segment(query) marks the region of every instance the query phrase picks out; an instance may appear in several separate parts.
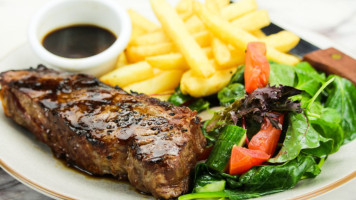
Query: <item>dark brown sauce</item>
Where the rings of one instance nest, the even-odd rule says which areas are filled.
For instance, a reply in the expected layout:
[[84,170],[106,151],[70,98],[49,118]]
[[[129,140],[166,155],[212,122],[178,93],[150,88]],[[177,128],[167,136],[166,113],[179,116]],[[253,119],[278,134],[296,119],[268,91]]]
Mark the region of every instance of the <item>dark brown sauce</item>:
[[83,58],[93,56],[102,52],[111,46],[115,41],[116,37],[113,33],[106,29],[99,27],[91,25],[74,25],[54,30],[48,33],[43,39],[42,43],[45,48],[52,53],[59,56],[69,58]]

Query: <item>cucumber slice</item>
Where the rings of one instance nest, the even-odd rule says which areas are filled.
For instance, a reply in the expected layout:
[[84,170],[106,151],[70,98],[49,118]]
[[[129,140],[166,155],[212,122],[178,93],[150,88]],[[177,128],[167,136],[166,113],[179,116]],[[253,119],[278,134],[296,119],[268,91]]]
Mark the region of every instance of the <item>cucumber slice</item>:
[[238,126],[232,125],[229,125],[225,126],[220,135],[214,146],[214,147],[209,157],[206,162],[207,166],[212,169],[222,172],[224,171],[229,160],[230,159],[232,147],[235,145],[242,146],[244,143],[246,136],[246,129],[244,129]]
[[219,180],[221,181],[216,181],[208,184],[202,187],[195,188],[197,193],[202,192],[216,192],[223,191],[225,189],[226,181],[224,180]]

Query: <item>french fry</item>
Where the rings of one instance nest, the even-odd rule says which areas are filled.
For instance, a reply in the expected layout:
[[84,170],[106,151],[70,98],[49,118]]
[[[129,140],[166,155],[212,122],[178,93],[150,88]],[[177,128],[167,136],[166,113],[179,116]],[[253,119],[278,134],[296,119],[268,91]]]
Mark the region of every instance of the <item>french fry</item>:
[[[236,48],[245,51],[246,47],[249,42],[258,41],[256,37],[249,33],[237,27],[233,27],[230,23],[226,21],[222,18],[212,13],[198,2],[194,3],[195,12],[201,19],[210,31],[216,36],[223,41],[231,44]],[[273,61],[283,64],[294,65],[300,61],[297,57],[283,53],[268,45],[267,46],[267,58]]]
[[193,12],[193,0],[181,0],[177,3],[176,8],[176,10],[178,13]]
[[157,68],[153,68],[153,72],[154,76],[155,76],[162,72],[162,70]]
[[209,59],[212,58],[213,58],[214,54],[213,56],[213,51],[211,47],[207,47],[203,48],[203,50]]
[[[267,12],[263,10],[259,10],[246,15],[231,22],[235,26],[243,29],[249,31],[258,30],[268,25],[270,22]],[[202,21],[196,16],[194,15],[184,24],[188,27],[186,28],[190,27],[190,30],[194,38],[201,47],[209,46],[211,41],[211,37]],[[162,31],[157,31],[159,32],[154,32],[143,35],[138,37],[130,43],[132,45],[136,46],[147,45],[151,45],[161,43],[165,43],[170,42],[169,37]],[[196,32],[200,30],[203,31]]]
[[230,0],[214,0],[216,1],[219,8],[219,10],[220,10],[229,5],[230,5]]
[[188,94],[194,97],[199,97],[208,96],[216,93],[219,91],[228,84],[237,67],[232,68],[223,70],[219,70],[214,73],[214,75],[208,78],[204,78],[199,76],[196,76],[192,70],[190,70],[184,73],[182,78],[181,80],[180,87],[181,91],[185,94]]
[[230,0],[205,0],[205,4],[209,9],[217,14],[219,14],[221,10],[222,9],[230,4]]
[[227,45],[219,40],[215,38],[213,42],[212,48],[213,50],[214,56],[216,63],[215,68],[218,70],[234,67],[243,64],[245,60],[245,52],[244,52],[239,49],[234,48],[230,48],[229,45]]
[[178,14],[183,21],[185,21],[190,18],[193,14],[193,0],[181,0],[177,3],[176,8],[176,10]]
[[170,70],[168,71],[163,71],[160,73],[149,79],[139,82],[134,83],[125,87],[124,88],[125,91],[133,91],[141,93],[150,94],[157,94],[166,91],[170,90],[174,90],[179,84],[183,71],[179,70]]
[[139,46],[150,45],[161,43],[168,43],[172,41],[166,35],[163,31],[157,31],[159,32],[154,32],[143,35],[142,35],[138,37],[132,41],[131,45],[135,46]]
[[136,25],[132,24],[132,29],[131,36],[129,44],[130,44],[138,37],[147,33],[147,32],[140,27],[139,27]]
[[249,42],[258,40],[254,37],[254,36],[237,27],[233,27],[230,23],[224,20],[220,17],[216,15],[214,15],[207,9],[201,4],[197,2],[195,2],[195,9],[196,13],[211,32],[221,40],[243,50],[245,50]]
[[185,25],[190,33],[196,33],[198,32],[205,31],[207,30],[205,26],[201,20],[195,15],[191,16],[185,23]]
[[[142,31],[136,34],[131,36],[131,40],[130,45],[138,46],[145,45],[150,45],[169,42],[171,41],[164,31],[160,29],[156,31],[147,33],[142,29],[138,27],[134,30],[142,30]],[[196,33],[197,33],[204,34],[200,32],[205,32],[205,34],[207,30],[205,26],[201,20],[195,15],[191,17],[185,22],[185,25],[190,33],[194,35]],[[200,35],[198,34],[196,35],[198,36]]]
[[[146,60],[153,68],[155,68],[163,70],[188,70],[189,68],[182,54],[180,53],[168,53],[170,54],[159,55],[157,56],[147,57]],[[207,56],[209,58],[213,58],[213,54],[212,49],[211,47],[204,47],[203,50]]]
[[287,31],[280,31],[280,32],[268,36],[260,40],[266,43],[268,45],[272,46],[278,50],[282,52],[287,52],[293,48],[297,45],[300,39],[298,36],[291,32]]
[[217,1],[215,0],[205,0],[205,4],[208,9],[215,14],[220,14],[220,8]]
[[[174,45],[170,39],[165,33],[161,32],[152,32],[154,33],[149,33],[138,37],[130,44],[133,46],[144,46],[151,45],[166,44],[170,43]],[[205,30],[206,31],[196,32],[198,33],[193,33],[192,36],[199,45],[199,46],[204,47],[209,46],[211,43],[211,35],[209,31]]]
[[242,16],[257,9],[257,5],[256,0],[242,0],[235,2],[221,9],[221,16],[226,20],[230,21]]
[[190,18],[193,14],[192,12],[185,12],[183,13],[178,13],[179,16],[184,22]]
[[231,58],[228,62],[220,64],[223,66],[231,66],[231,67],[240,65],[245,63],[245,52],[240,49],[234,48],[235,47],[231,48],[230,49]]
[[109,85],[113,86],[117,85],[121,87],[124,87],[132,83],[140,81],[153,77],[154,73],[153,72],[153,68],[146,62],[140,62],[135,64],[127,65],[125,66],[117,69],[106,74],[101,77],[100,78],[101,81]]
[[244,64],[244,54],[240,54],[242,55],[239,55],[235,57],[231,57],[231,59],[221,65],[220,65],[215,61],[217,60],[212,59],[210,60],[211,64],[215,67],[216,70],[223,70],[231,68]]
[[189,68],[184,58],[181,53],[172,53],[170,54],[160,55],[151,57],[147,57],[146,60],[152,67],[157,68],[163,70],[185,70],[189,69]]
[[197,43],[198,43],[200,47],[207,47],[211,45],[212,37],[211,33],[208,31],[203,31],[201,32],[195,33],[192,35]]
[[183,22],[179,17],[175,10],[171,6],[166,0],[151,0],[151,4],[154,11],[157,17],[161,23],[165,31],[169,36],[183,55],[188,64],[193,71],[197,74],[204,77],[208,77],[212,75],[215,71],[214,67],[210,64],[208,59],[203,50],[199,46],[192,36],[190,35]]
[[221,39],[215,38],[214,38],[212,42],[212,49],[214,57],[216,61],[220,66],[222,62],[223,63],[224,63],[228,61],[231,57],[230,50],[227,45],[220,40]]
[[[169,42],[170,40],[166,33],[161,29],[155,30],[157,31],[146,33],[148,32],[139,27],[133,24],[133,28],[130,45],[134,45],[138,46],[143,45],[149,45],[153,44]],[[207,30],[205,26],[201,20],[195,15],[192,15],[185,23],[185,25],[189,32],[190,33],[192,34],[204,31],[208,31]]]
[[151,32],[156,30],[160,28],[158,25],[149,20],[145,17],[135,11],[131,9],[129,9],[128,12],[129,15],[132,23],[135,26],[137,26],[141,28],[147,32]]
[[245,15],[232,21],[231,23],[232,25],[240,28],[247,31],[253,31],[258,30],[269,25],[271,22],[267,11],[265,10],[259,10],[252,12]]
[[131,46],[127,48],[127,57],[129,62],[132,63],[133,63],[144,60],[147,57],[165,54],[173,52],[176,52],[176,50],[175,46],[171,43],[160,43],[160,44],[141,46]]
[[267,49],[267,57],[268,59],[276,62],[282,64],[290,65],[293,66],[299,63],[300,61],[301,60],[297,57],[290,54],[287,54],[279,51],[275,49],[275,48],[268,45],[266,45]]
[[253,30],[255,31],[250,31],[250,33],[259,39],[261,39],[267,37],[265,33],[261,30]]
[[125,51],[123,51],[118,57],[115,68],[119,68],[125,66],[129,64],[127,59]]

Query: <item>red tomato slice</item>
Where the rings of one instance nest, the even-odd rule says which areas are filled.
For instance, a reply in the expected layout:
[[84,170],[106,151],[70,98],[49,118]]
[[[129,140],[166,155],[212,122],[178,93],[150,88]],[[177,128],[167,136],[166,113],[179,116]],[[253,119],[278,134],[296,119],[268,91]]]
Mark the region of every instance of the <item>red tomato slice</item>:
[[270,156],[264,152],[257,150],[252,150],[242,147],[234,145],[232,150],[231,157],[229,163],[229,174],[233,175],[237,174],[241,174],[247,172],[251,167],[262,164],[262,163],[270,158]]
[[[275,150],[282,130],[274,128],[270,122],[267,118],[265,118],[265,122],[262,124],[261,129],[256,135],[254,135],[248,145],[248,148],[254,150],[259,150],[264,152],[268,154],[269,155],[273,155],[273,154]],[[282,113],[278,118],[278,121],[282,124],[283,124],[284,116]]]
[[245,85],[246,92],[249,93],[253,92],[255,89],[259,88],[264,87],[267,85],[269,78],[270,70],[270,66],[268,60],[266,56],[266,47],[264,43],[262,42],[249,42],[246,50],[245,69],[244,73]]

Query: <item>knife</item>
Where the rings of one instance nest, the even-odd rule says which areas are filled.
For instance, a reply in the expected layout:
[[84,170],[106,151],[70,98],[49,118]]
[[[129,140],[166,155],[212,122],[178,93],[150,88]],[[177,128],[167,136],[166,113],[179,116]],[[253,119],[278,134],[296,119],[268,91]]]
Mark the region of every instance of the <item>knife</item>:
[[[301,38],[298,44],[292,49],[288,52],[299,57],[303,60],[308,62],[315,68],[320,71],[322,71],[328,74],[335,74],[343,77],[348,79],[356,86],[356,60],[350,56],[344,53],[339,50],[332,47],[327,49],[321,49],[305,40]],[[272,23],[268,26],[263,28],[262,31],[267,35],[278,33],[284,29]]]

